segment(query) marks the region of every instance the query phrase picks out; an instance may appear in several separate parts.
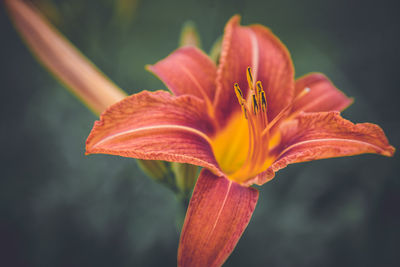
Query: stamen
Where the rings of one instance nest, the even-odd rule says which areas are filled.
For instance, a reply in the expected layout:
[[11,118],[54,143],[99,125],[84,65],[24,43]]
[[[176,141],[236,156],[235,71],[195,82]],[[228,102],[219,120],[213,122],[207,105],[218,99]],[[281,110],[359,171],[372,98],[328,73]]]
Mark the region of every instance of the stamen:
[[252,96],[253,98],[252,97],[253,101],[253,109],[254,115],[257,115],[259,109],[258,104],[256,99],[256,95],[253,94]]
[[239,87],[238,83],[235,83],[234,86],[235,92],[238,99],[239,104],[242,105],[243,100],[243,96],[242,92]]
[[251,72],[251,68],[249,66],[247,69],[246,75],[247,73],[247,79],[249,86],[250,90],[254,91],[253,81],[253,77]]
[[245,119],[248,119],[247,112],[247,110],[245,106],[245,100],[244,100],[242,92],[239,87],[238,83],[235,83],[234,86],[235,91],[238,101],[242,108],[242,112],[244,113]]
[[263,88],[261,82],[259,81],[257,81],[256,86],[257,84],[258,92],[258,93],[263,92]]
[[248,119],[247,110],[244,104],[242,104],[242,111],[244,114],[246,121]]
[[256,84],[258,89],[259,100],[261,103],[261,108],[263,112],[266,112],[267,108],[267,104],[265,96],[265,93],[263,89],[262,85],[260,81],[259,80]]
[[267,108],[267,105],[265,96],[265,92],[261,92],[261,98],[260,96],[261,100],[261,104],[262,110],[264,112],[266,112]]
[[[258,121],[257,117],[255,117],[250,113],[248,111],[248,105],[246,99],[244,99],[243,94],[239,87],[238,83],[234,83],[235,93],[240,104],[245,117],[248,123],[249,131],[249,145],[248,143],[249,148],[247,157],[246,161],[243,166],[250,166],[254,164],[253,159],[257,154],[257,144],[260,144],[261,132],[258,128]],[[252,105],[253,111],[255,116],[259,113],[259,103],[257,99],[257,95],[255,94],[255,90],[253,86],[253,79],[250,67],[246,71],[247,76],[247,80],[249,84],[250,89],[252,92]]]
[[[268,156],[269,146],[269,134],[267,131],[266,135],[263,135],[263,130],[268,127],[267,104],[266,95],[260,81],[254,82],[250,66],[246,70],[246,75],[249,88],[245,97],[239,87],[238,83],[234,83],[234,90],[248,124],[249,136],[248,152],[247,157],[240,169],[235,172],[232,177],[242,178],[247,176],[251,173],[255,172],[264,165],[266,157]],[[252,109],[252,113],[250,109]]]

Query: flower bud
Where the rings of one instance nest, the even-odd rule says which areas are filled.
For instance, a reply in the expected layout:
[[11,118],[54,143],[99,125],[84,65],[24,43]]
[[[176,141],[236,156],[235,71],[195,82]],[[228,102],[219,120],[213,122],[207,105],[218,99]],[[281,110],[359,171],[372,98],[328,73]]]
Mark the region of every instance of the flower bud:
[[222,48],[222,36],[220,36],[213,44],[211,49],[210,50],[209,55],[212,60],[213,61],[217,64],[219,63],[218,60],[219,60]]
[[179,46],[186,46],[191,45],[200,48],[201,46],[201,41],[197,29],[195,25],[192,21],[188,21],[186,22],[185,22],[182,28],[180,37]]
[[193,188],[197,179],[198,173],[198,167],[190,164],[173,162],[172,164],[171,162],[171,168],[173,172],[175,175],[175,179],[176,185],[179,190],[182,194],[186,196],[189,195]]
[[156,160],[142,160],[138,159],[137,161],[139,166],[145,174],[156,180],[160,182],[165,179],[166,176],[170,175],[170,173],[171,173],[167,164],[167,162]]

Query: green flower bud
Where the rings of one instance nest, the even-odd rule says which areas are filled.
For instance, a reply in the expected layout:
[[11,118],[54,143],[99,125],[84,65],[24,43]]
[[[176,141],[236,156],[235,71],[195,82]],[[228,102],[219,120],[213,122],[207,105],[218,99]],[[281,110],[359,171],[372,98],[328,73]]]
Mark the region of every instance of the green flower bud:
[[189,21],[185,22],[182,28],[180,37],[179,46],[185,46],[190,45],[195,46],[199,48],[201,47],[201,43],[200,36],[195,25],[192,21]]
[[222,36],[220,36],[214,43],[210,51],[209,55],[212,60],[217,64],[219,63],[218,61],[221,53],[222,45]]
[[175,179],[176,185],[179,190],[184,196],[188,196],[194,187],[195,184],[197,179],[198,173],[198,167],[190,164],[180,163],[173,162],[172,164],[171,162],[171,168],[173,172],[175,175]]
[[167,162],[156,160],[142,160],[138,159],[137,161],[139,166],[145,174],[149,176],[157,181],[161,182],[164,178],[170,174],[170,172],[169,167]]

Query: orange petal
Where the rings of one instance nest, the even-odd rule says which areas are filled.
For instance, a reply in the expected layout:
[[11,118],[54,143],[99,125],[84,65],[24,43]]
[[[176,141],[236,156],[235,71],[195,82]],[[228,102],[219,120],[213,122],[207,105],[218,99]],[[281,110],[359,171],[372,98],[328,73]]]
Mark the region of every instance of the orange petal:
[[216,67],[209,57],[196,47],[190,46],[186,46],[175,51],[167,57],[153,65],[148,65],[147,68],[162,80],[171,91],[176,95],[190,94],[205,100],[210,106],[214,97],[215,85]]
[[311,73],[300,78],[296,80],[295,89],[295,94],[297,95],[301,93],[305,88],[309,88],[311,90],[295,103],[293,107],[293,112],[301,111],[310,112],[333,111],[341,111],[348,107],[353,101],[353,99],[347,97],[344,93],[337,89],[327,77],[322,74],[318,73]]
[[241,184],[245,186],[250,186],[254,184],[261,186],[262,185],[268,182],[274,178],[275,177],[275,173],[272,169],[270,166],[267,170],[260,173],[253,178],[248,180],[244,183]]
[[244,187],[232,181],[214,175],[209,171],[204,169],[200,174],[191,199],[186,216],[180,239],[180,245],[178,251],[178,266],[185,267],[221,266],[233,250],[250,220],[258,199],[258,191],[250,187]]
[[214,130],[213,126],[204,111],[204,101],[189,95],[176,97],[165,91],[150,92],[144,91],[138,94],[133,95],[110,107],[101,115],[100,120],[96,122],[86,142],[86,154],[97,153],[103,153],[143,159],[172,161],[197,165],[209,168],[219,174],[220,171],[213,155],[208,134],[212,134]]
[[17,29],[26,42],[27,46],[31,49],[33,54],[59,79],[68,87],[80,98],[95,112],[99,114],[109,106],[124,98],[126,94],[110,81],[86,58],[53,27],[32,5],[25,1],[15,0],[5,0],[5,4],[14,23]]
[[395,150],[389,143],[384,133],[380,127],[374,124],[368,123],[355,124],[342,118],[339,112],[333,112],[305,113],[301,114],[294,120],[286,123],[281,126],[282,136],[282,145],[278,149],[280,153],[277,160],[272,166],[274,171],[278,170],[291,163],[301,162],[334,157],[348,156],[365,153],[375,153],[387,156],[392,156]]
[[240,25],[240,16],[235,16],[227,23],[224,34],[220,62],[217,72],[217,89],[215,101],[215,105],[219,110],[219,116],[222,121],[226,120],[234,110],[240,110],[233,88],[234,83],[237,82],[242,90],[244,97],[249,93],[246,72],[247,67],[252,67],[254,82],[261,81],[266,94],[268,109],[268,117],[271,120],[285,107],[290,103],[294,95],[294,70],[288,50],[272,32],[266,27],[259,25],[253,25],[246,27]]

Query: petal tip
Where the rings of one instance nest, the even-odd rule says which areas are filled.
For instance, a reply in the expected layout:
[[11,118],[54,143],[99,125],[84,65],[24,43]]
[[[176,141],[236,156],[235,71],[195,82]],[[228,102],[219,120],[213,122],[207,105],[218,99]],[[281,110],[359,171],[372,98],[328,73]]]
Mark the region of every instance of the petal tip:
[[241,16],[242,15],[236,14],[234,15],[230,18],[226,24],[226,28],[227,27],[231,25],[236,25],[234,26],[240,25],[241,17]]
[[382,152],[382,155],[389,157],[393,157],[396,150],[396,148],[392,146],[389,146],[387,150],[386,148],[386,150]]
[[315,72],[310,72],[298,78],[295,83],[296,91],[296,95],[300,94],[304,88],[310,88],[312,93],[305,97],[297,104],[295,109],[304,111],[309,112],[340,111],[344,110],[354,103],[354,97],[348,97],[344,92],[337,88],[335,84],[325,75],[323,73]]
[[153,65],[149,64],[146,64],[144,68],[146,70],[150,72],[153,72]]

